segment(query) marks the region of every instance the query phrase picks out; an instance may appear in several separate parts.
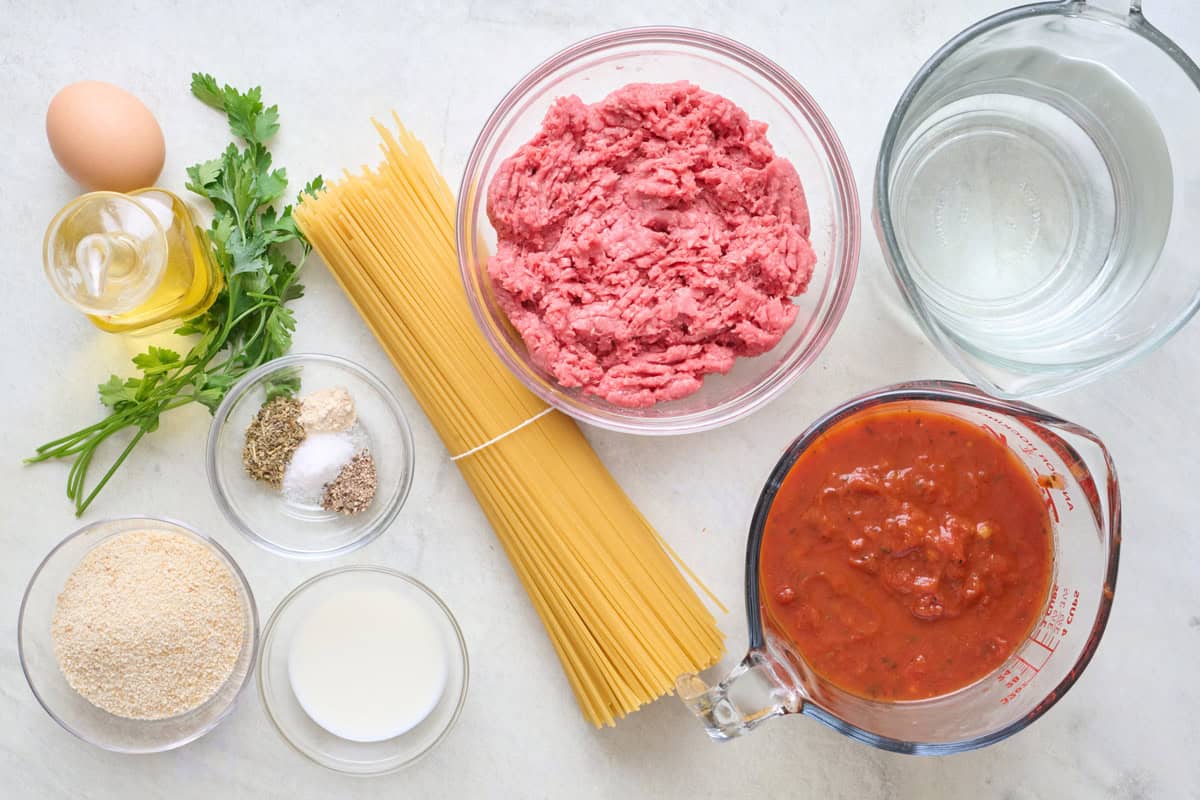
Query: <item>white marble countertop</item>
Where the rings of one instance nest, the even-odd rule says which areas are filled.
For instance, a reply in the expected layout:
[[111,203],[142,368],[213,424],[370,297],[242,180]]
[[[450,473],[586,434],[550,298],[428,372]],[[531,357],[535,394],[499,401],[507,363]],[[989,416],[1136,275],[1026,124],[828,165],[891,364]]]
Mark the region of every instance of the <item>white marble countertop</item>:
[[[412,573],[436,589],[458,615],[472,654],[471,694],[457,729],[438,750],[407,772],[369,781],[338,776],[297,756],[273,731],[252,688],[220,728],[181,750],[152,756],[124,757],[91,747],[60,729],[37,705],[18,667],[15,630],[20,593],[43,554],[78,525],[64,499],[65,463],[23,469],[19,460],[41,442],[93,421],[100,412],[93,387],[132,355],[130,342],[100,333],[52,296],[39,268],[42,231],[51,214],[78,191],[52,160],[42,131],[45,106],[59,86],[85,77],[113,81],[136,93],[157,113],[169,143],[162,185],[182,189],[185,165],[214,156],[228,141],[223,119],[189,97],[189,73],[201,69],[242,88],[259,83],[283,116],[274,155],[296,181],[377,159],[369,117],[397,109],[455,184],[475,135],[496,100],[530,67],[562,46],[605,29],[663,22],[708,28],[736,38],[776,59],[810,89],[839,131],[854,168],[865,210],[884,123],[905,83],[936,46],[974,20],[1006,6],[1005,0],[877,0],[837,3],[605,0],[414,2],[394,5],[352,0],[333,3],[82,3],[0,0],[0,93],[4,134],[0,151],[4,291],[0,293],[0,493],[6,518],[0,529],[0,795],[11,798],[146,797],[601,797],[1200,798],[1200,691],[1194,676],[1200,660],[1200,542],[1194,397],[1200,389],[1200,323],[1125,372],[1045,404],[1104,436],[1122,473],[1126,535],[1115,609],[1098,656],[1072,692],[1028,731],[989,749],[947,758],[920,758],[878,752],[803,718],[776,719],[745,739],[714,746],[678,701],[667,697],[606,731],[583,723],[541,625],[466,487],[407,389],[321,264],[311,266],[294,350],[329,351],[363,362],[396,389],[414,425],[419,469],[408,505],[387,535],[339,563],[378,562]],[[734,610],[722,620],[732,664],[746,648],[741,589],[745,530],[762,481],[786,443],[819,413],[854,394],[897,380],[955,375],[900,308],[865,211],[859,284],[841,327],[814,368],[768,408],[738,424],[701,436],[650,440],[591,430],[589,436],[613,472],[650,519]],[[217,537],[239,561],[253,586],[264,619],[291,587],[332,564],[292,562],[257,549],[230,528],[210,499],[201,461],[209,414],[190,407],[175,413],[137,451],[87,517],[153,513],[180,518]],[[1192,54],[1200,54],[1200,5],[1191,0],[1145,0],[1147,15]]]

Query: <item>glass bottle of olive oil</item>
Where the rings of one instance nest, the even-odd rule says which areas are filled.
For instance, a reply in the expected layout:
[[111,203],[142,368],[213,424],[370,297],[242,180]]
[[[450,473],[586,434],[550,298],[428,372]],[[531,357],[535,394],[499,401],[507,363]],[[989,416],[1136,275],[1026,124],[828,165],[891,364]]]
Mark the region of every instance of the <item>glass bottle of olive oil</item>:
[[129,193],[93,192],[80,196],[63,208],[51,222],[44,240],[44,268],[51,285],[62,298],[88,315],[99,328],[111,332],[143,331],[200,314],[212,304],[224,284],[204,234],[196,225],[191,210],[181,198],[161,188],[148,188]]

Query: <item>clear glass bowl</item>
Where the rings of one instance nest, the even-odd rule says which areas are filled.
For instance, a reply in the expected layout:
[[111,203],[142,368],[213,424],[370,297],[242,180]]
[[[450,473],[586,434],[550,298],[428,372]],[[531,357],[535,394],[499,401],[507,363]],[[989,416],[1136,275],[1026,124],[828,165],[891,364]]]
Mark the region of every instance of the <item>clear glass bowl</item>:
[[[643,434],[679,434],[711,429],[751,414],[786,388],[816,359],[837,326],[850,295],[858,261],[860,226],[858,202],[852,172],[840,142],[822,111],[796,80],[764,56],[732,40],[702,31],[669,27],[648,27],[606,33],[571,46],[537,67],[504,97],[485,125],[469,157],[458,197],[457,242],[460,265],[471,308],[485,336],[503,361],[537,396],[576,419],[613,430]],[[685,79],[736,102],[754,119],[768,124],[768,137],[776,152],[791,161],[803,182],[812,220],[811,242],[819,260],[808,291],[794,299],[800,310],[796,323],[777,346],[763,356],[739,359],[729,374],[705,376],[703,388],[688,397],[642,409],[623,408],[561,385],[531,362],[523,342],[495,300],[486,264],[497,239],[486,213],[486,192],[500,164],[538,131],[547,108],[559,97],[575,94],[586,102],[597,102],[611,92],[632,82],[671,82]]]
[[[70,534],[47,555],[31,577],[20,607],[18,629],[18,653],[23,672],[37,700],[54,720],[78,738],[107,750],[124,753],[151,753],[174,749],[195,740],[214,728],[229,714],[251,674],[259,638],[257,610],[250,587],[233,558],[216,541],[177,522],[153,517],[131,517],[94,522]],[[51,627],[58,597],[70,574],[90,550],[113,535],[135,530],[152,530],[184,535],[202,543],[227,566],[236,580],[245,615],[245,636],[240,656],[224,685],[206,702],[189,712],[163,720],[141,720],[118,717],[91,704],[70,686],[61,672],[54,650]]]
[[[309,559],[332,557],[350,552],[377,538],[395,519],[409,494],[414,470],[414,447],[410,427],[396,397],[375,375],[353,362],[331,355],[297,354],[276,359],[247,374],[229,392],[215,414],[209,433],[206,457],[207,474],[215,500],[231,523],[254,543],[276,554]],[[322,388],[345,387],[354,398],[360,424],[368,437],[378,476],[378,491],[371,505],[358,515],[349,516],[288,503],[279,491],[248,476],[241,460],[247,427],[265,401],[269,382],[283,378],[300,380],[299,396]]]
[[[376,776],[394,772],[414,763],[446,738],[461,713],[468,689],[469,663],[465,640],[452,612],[428,587],[410,576],[382,567],[363,565],[333,569],[305,581],[285,597],[266,624],[258,673],[258,687],[267,714],[282,737],[302,755],[331,770],[359,776]],[[415,727],[392,739],[374,742],[350,741],[330,733],[312,721],[292,692],[288,674],[288,656],[293,635],[308,613],[324,599],[347,588],[361,589],[374,587],[398,592],[424,610],[441,630],[449,671],[443,694],[434,709]]]
[[1193,141],[1200,112],[1200,67],[1141,14],[1141,3],[1074,1],[1025,4],[988,17],[955,36],[930,57],[899,98],[883,137],[875,178],[875,221],[882,250],[903,296],[926,335],[976,385],[994,395],[1011,398],[1046,396],[1080,387],[1159,347],[1200,310],[1200,273],[1195,256],[1200,240],[1196,217],[1200,164]]

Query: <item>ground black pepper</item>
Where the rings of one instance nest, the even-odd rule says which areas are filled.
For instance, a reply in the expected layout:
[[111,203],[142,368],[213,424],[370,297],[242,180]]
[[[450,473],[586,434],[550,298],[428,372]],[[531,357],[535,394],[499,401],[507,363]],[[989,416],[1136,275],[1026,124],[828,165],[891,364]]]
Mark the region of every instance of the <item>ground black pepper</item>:
[[377,474],[374,459],[368,450],[362,450],[348,463],[342,469],[334,480],[326,486],[322,506],[326,510],[348,515],[358,514],[369,506],[375,495],[377,488]]

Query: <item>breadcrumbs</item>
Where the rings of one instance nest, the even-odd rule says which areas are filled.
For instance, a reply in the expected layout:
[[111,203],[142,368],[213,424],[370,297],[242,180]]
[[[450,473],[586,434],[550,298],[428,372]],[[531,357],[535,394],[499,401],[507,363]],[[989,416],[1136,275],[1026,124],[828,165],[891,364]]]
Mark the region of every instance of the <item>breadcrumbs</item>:
[[211,698],[230,676],[241,654],[245,635],[245,610],[234,575],[218,556],[201,543],[183,534],[147,530],[126,532],[108,538],[88,552],[68,578],[58,600],[52,623],[53,646],[61,671],[71,687],[96,707],[123,718],[150,720],[170,718],[196,708]]

